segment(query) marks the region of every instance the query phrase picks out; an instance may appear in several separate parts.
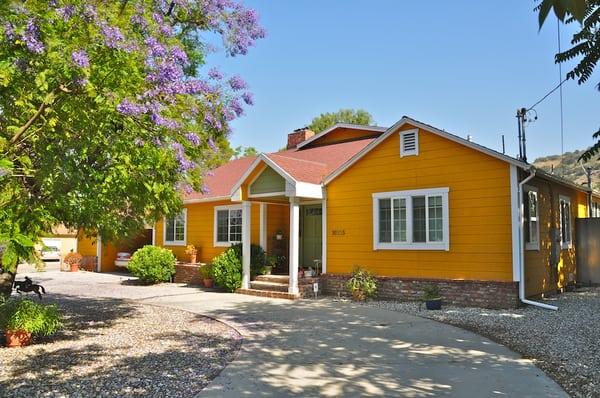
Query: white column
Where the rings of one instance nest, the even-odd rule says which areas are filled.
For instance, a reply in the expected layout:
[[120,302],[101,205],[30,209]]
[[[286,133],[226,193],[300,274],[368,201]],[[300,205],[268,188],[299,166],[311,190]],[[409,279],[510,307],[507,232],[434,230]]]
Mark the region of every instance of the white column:
[[102,241],[101,237],[98,233],[97,236],[96,242],[97,246],[97,260],[96,271],[101,273],[102,269]]
[[267,204],[261,202],[260,207],[260,245],[263,249],[263,250],[267,251],[267,244],[268,246],[267,237]]
[[251,249],[251,202],[245,200],[242,204],[242,264],[243,268],[242,279],[242,288],[246,289],[250,288],[250,271]]
[[294,197],[290,197],[290,221],[289,244],[289,284],[288,293],[295,294],[299,293],[298,286],[299,249],[299,227],[300,211],[299,200]]

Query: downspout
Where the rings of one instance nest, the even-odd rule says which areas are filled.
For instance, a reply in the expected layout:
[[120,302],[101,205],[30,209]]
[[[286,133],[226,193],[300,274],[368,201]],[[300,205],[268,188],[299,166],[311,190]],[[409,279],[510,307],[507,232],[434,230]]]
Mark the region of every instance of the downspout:
[[520,272],[519,291],[519,298],[521,302],[542,308],[556,311],[559,307],[531,300],[525,298],[525,289],[524,266],[525,262],[524,237],[524,225],[523,192],[523,186],[529,181],[535,177],[535,168],[529,168],[530,175],[528,176],[522,181],[518,183],[518,193],[519,215],[519,268]]

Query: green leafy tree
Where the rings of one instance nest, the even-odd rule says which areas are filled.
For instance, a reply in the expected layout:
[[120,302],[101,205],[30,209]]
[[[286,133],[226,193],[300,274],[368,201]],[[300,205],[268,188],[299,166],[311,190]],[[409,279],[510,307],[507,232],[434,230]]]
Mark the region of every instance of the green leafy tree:
[[[582,84],[589,80],[600,59],[600,0],[542,0],[536,8],[539,13],[540,29],[552,9],[558,19],[565,23],[572,23],[577,22],[581,24],[581,29],[572,36],[571,43],[572,47],[556,55],[555,59],[557,63],[564,63],[577,60],[575,67],[567,73],[566,78],[576,80],[578,84]],[[587,161],[600,152],[600,129],[593,134],[593,139],[597,142],[581,155],[580,160]],[[600,85],[597,86],[600,91]]]
[[256,156],[260,153],[256,148],[251,146],[247,147],[241,146],[237,146],[233,151],[232,155],[232,159],[242,158],[243,157]]
[[167,214],[174,214],[181,206],[181,191],[202,190],[202,176],[211,168],[227,160],[229,122],[244,113],[244,104],[251,105],[254,100],[240,76],[224,77],[220,71],[205,65],[206,32],[222,36],[224,50],[229,56],[244,55],[264,34],[255,11],[245,8],[235,0],[178,1],[150,0],[104,1],[98,0],[4,0],[0,5],[0,294],[9,294],[18,261],[33,256],[33,243],[54,224],[63,223],[68,227],[99,232],[106,241],[125,236]]
[[323,113],[313,119],[308,128],[316,133],[321,132],[329,128],[338,123],[344,123],[362,125],[374,125],[374,120],[370,113],[365,110],[342,109],[333,113]]

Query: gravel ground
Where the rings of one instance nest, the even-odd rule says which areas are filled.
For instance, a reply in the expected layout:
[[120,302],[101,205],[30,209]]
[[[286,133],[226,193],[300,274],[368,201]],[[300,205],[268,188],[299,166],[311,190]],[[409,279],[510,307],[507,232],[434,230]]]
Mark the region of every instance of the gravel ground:
[[43,301],[58,303],[66,316],[66,326],[63,331],[47,338],[40,338],[34,345],[20,349],[0,348],[0,396],[5,397],[138,397],[179,397],[196,395],[236,356],[241,344],[241,336],[232,328],[212,319],[182,311],[145,305],[118,299],[53,295]]
[[546,301],[560,307],[556,312],[529,306],[513,310],[489,310],[478,308],[467,308],[446,306],[440,311],[428,311],[417,303],[370,300],[365,305],[408,313],[450,324],[475,332],[507,346],[527,358],[533,359],[538,367],[559,383],[573,397],[600,397],[600,288],[582,288],[574,292],[565,293]]

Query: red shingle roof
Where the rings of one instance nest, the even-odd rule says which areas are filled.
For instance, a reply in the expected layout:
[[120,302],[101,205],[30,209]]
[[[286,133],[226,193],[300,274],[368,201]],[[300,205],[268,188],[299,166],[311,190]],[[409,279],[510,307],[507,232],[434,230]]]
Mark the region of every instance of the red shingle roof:
[[[294,149],[265,155],[284,170],[297,181],[320,184],[324,178],[339,167],[374,140],[373,138],[365,139],[300,150]],[[234,186],[255,160],[257,157],[247,157],[231,161],[215,170],[205,178],[204,183],[208,190],[206,194],[196,192],[185,195],[184,200],[212,199],[229,196]]]

